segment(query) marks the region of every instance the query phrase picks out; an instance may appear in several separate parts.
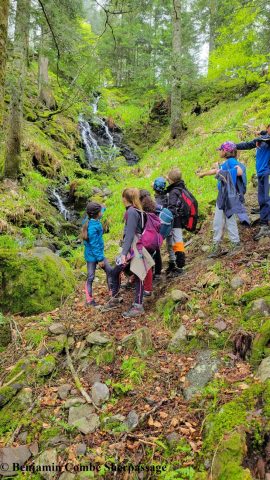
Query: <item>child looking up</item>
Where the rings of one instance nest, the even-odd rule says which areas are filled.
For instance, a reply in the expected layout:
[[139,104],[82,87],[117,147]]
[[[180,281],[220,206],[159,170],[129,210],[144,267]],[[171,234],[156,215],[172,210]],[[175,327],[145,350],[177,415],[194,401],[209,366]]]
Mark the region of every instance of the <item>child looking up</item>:
[[84,256],[87,263],[87,279],[85,287],[86,299],[86,305],[95,307],[97,305],[93,297],[93,287],[92,287],[95,276],[96,267],[98,266],[106,272],[108,287],[110,291],[110,278],[111,268],[107,260],[104,255],[103,229],[100,220],[102,216],[102,207],[100,204],[93,202],[89,202],[86,207],[87,219],[84,223],[82,229],[82,237],[84,241],[85,250],[84,251]]

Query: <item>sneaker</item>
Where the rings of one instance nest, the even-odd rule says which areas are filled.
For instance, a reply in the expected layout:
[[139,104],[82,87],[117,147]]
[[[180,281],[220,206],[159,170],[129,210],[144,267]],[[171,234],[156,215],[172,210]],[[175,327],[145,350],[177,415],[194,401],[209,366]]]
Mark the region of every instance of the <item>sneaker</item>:
[[93,299],[90,301],[86,302],[86,306],[89,307],[98,307],[98,305],[94,299]]
[[216,258],[222,255],[222,249],[219,243],[216,243],[214,244],[213,244],[210,254],[206,257],[208,258]]
[[112,297],[107,303],[105,306],[106,309],[110,309],[118,307],[123,301],[123,298],[121,297]]
[[126,312],[125,312],[121,315],[125,318],[131,318],[138,317],[144,314],[145,312],[143,306],[144,305],[134,304],[133,304],[130,309]]
[[270,227],[267,225],[262,225],[260,228],[259,232],[254,236],[254,240],[259,240],[261,238],[270,236]]
[[150,291],[148,291],[144,290],[143,296],[146,297],[151,297],[152,296],[152,292]]
[[233,243],[232,242],[231,247],[229,251],[228,256],[233,256],[237,254],[242,251],[242,247],[240,243]]

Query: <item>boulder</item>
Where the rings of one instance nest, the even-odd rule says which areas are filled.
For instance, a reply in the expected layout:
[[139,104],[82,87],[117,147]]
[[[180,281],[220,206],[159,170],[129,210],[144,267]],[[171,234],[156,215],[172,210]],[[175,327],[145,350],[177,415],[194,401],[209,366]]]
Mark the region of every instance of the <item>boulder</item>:
[[109,391],[108,386],[100,382],[95,382],[91,389],[91,394],[93,401],[96,405],[100,405],[109,399]]
[[61,323],[54,323],[50,325],[48,329],[50,333],[52,333],[54,335],[66,334],[66,330],[65,326]]
[[263,382],[264,382],[269,379],[270,379],[270,356],[269,356],[262,360],[262,361],[260,365],[259,366],[257,374],[258,378]]
[[267,297],[263,298],[257,299],[253,301],[248,305],[246,310],[245,315],[247,319],[252,317],[253,316],[258,315],[263,316],[265,317],[270,316],[270,297]]
[[270,353],[269,349],[270,335],[270,319],[267,319],[263,325],[261,327],[257,333],[254,339],[252,344],[250,361],[253,366],[258,366],[259,362],[263,359],[263,357]]
[[230,283],[231,287],[233,290],[237,290],[239,288],[244,285],[244,283],[243,279],[239,276],[238,277],[237,275],[232,278]]
[[[25,445],[15,447],[6,447],[0,449],[0,458],[1,472],[1,476],[17,476],[18,472],[13,470],[13,464],[17,464],[21,467],[27,462],[32,455],[30,449]],[[5,466],[5,468],[2,467]]]
[[183,345],[184,344],[186,343],[187,339],[187,331],[185,326],[183,325],[181,325],[172,338],[169,344],[169,347],[168,347],[170,351],[179,351]]
[[217,371],[219,364],[219,360],[213,357],[213,353],[209,350],[204,350],[199,352],[196,359],[196,366],[191,369],[187,374],[186,379],[188,386],[184,387],[183,392],[185,399],[189,400],[195,395],[209,382]]
[[219,331],[220,333],[226,330],[227,329],[227,325],[225,321],[223,320],[219,320],[217,321],[216,321],[214,325],[215,329]]
[[57,391],[58,396],[61,400],[65,400],[67,397],[72,387],[68,384],[64,384],[60,386],[59,387]]
[[53,371],[55,368],[56,364],[56,360],[54,356],[52,355],[48,355],[37,361],[35,372],[38,377],[41,376],[41,377],[50,375]]
[[99,331],[95,331],[91,333],[86,337],[86,341],[90,344],[93,345],[104,345],[108,343],[110,343],[113,341],[104,333]]
[[227,435],[222,441],[213,460],[212,467],[212,480],[219,480],[225,479],[232,480],[252,480],[252,476],[249,469],[245,469],[242,466],[243,461],[247,450],[245,433],[238,432],[234,432]]
[[25,387],[19,392],[17,396],[17,400],[20,404],[21,407],[28,408],[32,405],[33,401],[33,393],[31,388],[27,387]]
[[184,291],[179,290],[175,289],[176,290],[172,290],[170,295],[172,300],[176,303],[185,303],[187,302],[189,297],[188,296]]
[[84,455],[86,453],[87,445],[84,443],[80,443],[75,445],[75,454],[79,456],[80,455]]
[[75,280],[73,272],[67,262],[45,247],[38,247],[30,251],[22,251],[15,249],[0,248],[0,282],[3,286],[0,291],[0,307],[4,312],[9,311],[13,313],[21,313],[29,315],[53,310],[73,291],[75,284]]
[[80,397],[76,397],[66,400],[66,401],[63,406],[65,408],[69,408],[75,406],[76,406],[87,403],[86,402],[86,400],[84,398]]
[[128,335],[122,339],[122,344],[127,347],[132,349],[133,350],[137,350],[138,354],[143,357],[146,356],[152,351],[153,347],[152,339],[150,331],[147,327],[142,327],[133,333],[129,335]]
[[41,471],[44,469],[41,467],[46,466],[57,465],[57,452],[55,448],[44,451],[35,459],[35,466],[40,468],[40,476],[46,480],[54,480],[55,478],[55,471]]
[[63,352],[67,343],[69,344],[69,342],[66,334],[61,334],[59,335],[55,335],[52,339],[48,341],[46,345],[48,350],[52,352],[59,353]]
[[139,417],[135,410],[131,410],[128,415],[125,423],[126,423],[129,430],[132,430],[138,426],[139,422]]
[[69,411],[68,423],[71,425],[76,427],[81,433],[86,434],[94,432],[100,424],[99,418],[96,414],[93,407],[90,405],[87,404],[78,406],[71,407]]

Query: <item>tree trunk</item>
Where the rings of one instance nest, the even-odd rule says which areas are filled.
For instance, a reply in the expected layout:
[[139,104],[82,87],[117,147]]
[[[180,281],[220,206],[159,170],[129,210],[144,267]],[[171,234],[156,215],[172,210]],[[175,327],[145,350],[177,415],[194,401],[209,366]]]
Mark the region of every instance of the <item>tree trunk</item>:
[[217,4],[217,0],[210,0],[209,5],[209,56],[215,48],[215,44],[216,26]]
[[17,179],[20,170],[22,131],[23,104],[24,86],[26,71],[26,66],[28,42],[28,36],[30,9],[30,0],[17,0],[13,57],[11,84],[11,98],[9,120],[9,129],[7,138],[6,153],[4,171],[4,176],[10,178]]
[[44,51],[44,44],[45,42],[43,29],[42,29],[40,49],[39,56],[39,69],[38,73],[39,89],[39,98],[41,102],[45,104],[48,109],[56,109],[56,104],[49,81],[49,77],[48,70],[49,60]]
[[173,0],[172,17],[172,68],[171,101],[171,137],[174,139],[181,135],[182,129],[181,102],[181,88],[182,74],[181,69],[182,65],[181,58],[181,0]]
[[0,129],[3,123],[4,105],[4,97],[5,75],[6,66],[7,38],[8,19],[9,7],[9,0],[1,0],[0,3]]

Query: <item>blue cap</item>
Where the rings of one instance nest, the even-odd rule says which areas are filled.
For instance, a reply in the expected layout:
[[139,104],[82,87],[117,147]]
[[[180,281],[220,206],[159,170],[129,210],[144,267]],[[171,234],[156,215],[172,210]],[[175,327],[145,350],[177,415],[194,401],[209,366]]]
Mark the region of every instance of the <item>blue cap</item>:
[[158,192],[163,192],[165,190],[166,186],[166,179],[163,177],[157,177],[159,178],[155,179],[153,186],[154,190]]

